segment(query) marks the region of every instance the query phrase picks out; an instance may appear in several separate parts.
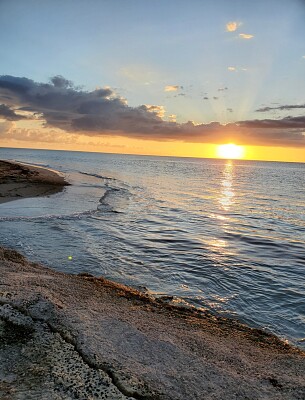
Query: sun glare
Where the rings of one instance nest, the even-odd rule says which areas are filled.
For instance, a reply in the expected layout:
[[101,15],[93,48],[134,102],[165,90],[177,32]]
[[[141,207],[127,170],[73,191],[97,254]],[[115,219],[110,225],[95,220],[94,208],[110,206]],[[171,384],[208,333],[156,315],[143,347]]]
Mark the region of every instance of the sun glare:
[[239,159],[243,158],[244,154],[244,148],[243,146],[239,146],[231,143],[229,144],[219,145],[217,148],[217,153],[218,157],[228,159]]

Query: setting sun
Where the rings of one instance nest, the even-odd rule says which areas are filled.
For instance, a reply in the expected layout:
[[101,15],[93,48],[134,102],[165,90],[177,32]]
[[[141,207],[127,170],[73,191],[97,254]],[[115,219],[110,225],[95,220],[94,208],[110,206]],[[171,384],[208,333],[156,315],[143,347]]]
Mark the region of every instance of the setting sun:
[[219,145],[217,148],[217,153],[218,157],[228,159],[240,159],[244,157],[245,150],[243,146],[239,146],[231,143],[229,144]]

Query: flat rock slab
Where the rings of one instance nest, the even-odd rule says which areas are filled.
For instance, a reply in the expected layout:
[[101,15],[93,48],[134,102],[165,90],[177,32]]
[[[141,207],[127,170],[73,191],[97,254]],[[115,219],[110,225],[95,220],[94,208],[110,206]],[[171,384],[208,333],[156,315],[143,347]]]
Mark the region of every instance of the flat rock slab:
[[15,251],[0,248],[0,399],[7,399],[201,399],[267,399],[305,399],[305,353],[286,344],[274,336],[230,320],[171,306],[127,287],[106,280],[92,277],[87,273],[82,276],[68,275],[28,262]]

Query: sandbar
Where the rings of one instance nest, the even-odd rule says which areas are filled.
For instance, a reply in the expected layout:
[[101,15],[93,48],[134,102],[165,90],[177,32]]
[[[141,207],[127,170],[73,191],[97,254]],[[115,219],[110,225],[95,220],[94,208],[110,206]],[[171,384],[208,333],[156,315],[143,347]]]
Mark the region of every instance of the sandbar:
[[63,188],[69,184],[65,179],[56,172],[45,168],[13,162],[0,160],[0,204],[6,202],[23,198],[42,196],[46,196],[60,192]]

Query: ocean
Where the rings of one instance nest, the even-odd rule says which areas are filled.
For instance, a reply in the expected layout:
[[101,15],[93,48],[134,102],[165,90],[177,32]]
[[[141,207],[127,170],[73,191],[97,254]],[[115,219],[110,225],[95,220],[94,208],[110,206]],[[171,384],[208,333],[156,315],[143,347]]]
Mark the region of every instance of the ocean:
[[57,270],[72,273],[87,272],[138,288],[158,296],[169,296],[169,300],[174,304],[191,306],[225,316],[235,318],[253,327],[260,327],[300,347],[305,348],[305,164],[291,163],[163,157],[60,151],[13,149],[1,148],[0,159],[14,160],[59,170],[72,185],[65,188],[63,192],[44,198],[22,199],[0,205],[0,245],[14,248],[33,261],[40,262]]

